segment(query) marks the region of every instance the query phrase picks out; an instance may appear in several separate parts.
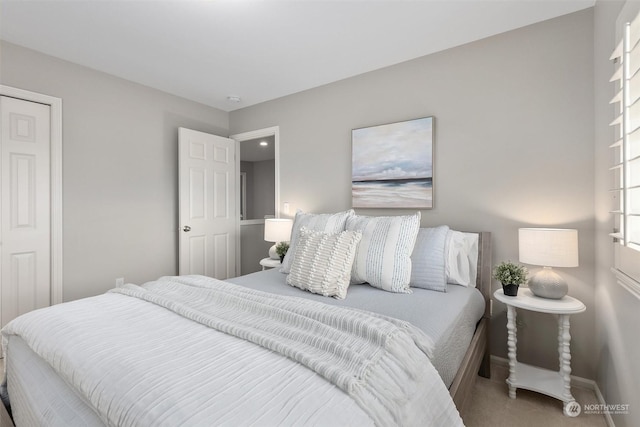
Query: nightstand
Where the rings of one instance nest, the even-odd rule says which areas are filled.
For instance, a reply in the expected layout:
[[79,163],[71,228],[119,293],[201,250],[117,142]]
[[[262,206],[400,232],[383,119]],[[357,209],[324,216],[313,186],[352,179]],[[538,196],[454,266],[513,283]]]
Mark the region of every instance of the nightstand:
[[[509,397],[516,399],[516,388],[523,388],[551,396],[564,402],[566,408],[567,403],[576,401],[571,393],[571,382],[570,325],[569,321],[570,315],[583,312],[587,309],[582,302],[575,298],[567,296],[557,300],[541,298],[533,295],[529,289],[520,289],[518,296],[513,297],[504,295],[502,289],[498,289],[494,294],[495,299],[507,305],[508,352],[509,360],[509,377],[507,381],[509,388]],[[516,308],[532,311],[557,315],[558,324],[558,335],[559,371],[553,371],[525,364],[517,361],[517,352],[516,345],[517,339],[516,316]]]
[[268,268],[276,268],[281,266],[281,263],[279,259],[273,259],[268,257],[260,260],[260,265],[262,266],[262,270],[264,270]]

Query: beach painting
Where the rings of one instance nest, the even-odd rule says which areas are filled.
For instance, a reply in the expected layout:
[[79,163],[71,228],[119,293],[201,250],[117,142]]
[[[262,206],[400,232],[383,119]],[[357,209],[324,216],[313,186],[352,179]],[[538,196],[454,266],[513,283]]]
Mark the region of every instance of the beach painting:
[[352,130],[352,207],[357,208],[414,208],[429,209],[433,207],[433,116],[406,121]]

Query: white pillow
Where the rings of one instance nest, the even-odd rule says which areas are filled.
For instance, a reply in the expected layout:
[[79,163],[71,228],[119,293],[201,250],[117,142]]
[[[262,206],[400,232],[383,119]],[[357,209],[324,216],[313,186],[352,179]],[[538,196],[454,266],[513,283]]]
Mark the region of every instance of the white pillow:
[[412,267],[410,286],[420,288],[438,291],[446,293],[447,287],[446,268],[447,264],[449,237],[449,226],[440,226],[430,228],[421,228],[419,229],[416,241],[411,257]]
[[318,294],[325,296],[332,296],[338,299],[344,299],[347,294],[347,290],[350,283],[351,270],[357,245],[363,235],[359,232],[345,231],[334,234],[309,230],[303,226],[300,232],[293,259],[290,272],[286,280],[289,285]]
[[304,213],[298,209],[293,223],[290,241],[290,247],[286,254],[282,263],[281,272],[285,273],[289,273],[291,268],[292,259],[300,232],[301,228],[304,227],[314,231],[321,231],[331,233],[336,233],[345,230],[346,219],[355,214],[353,210],[346,211],[333,214],[318,214]]
[[478,267],[479,239],[479,235],[476,233],[464,233],[466,237],[467,247],[467,256],[469,264],[470,282],[470,287],[476,287],[476,284]]
[[403,293],[411,293],[409,285],[411,277],[411,254],[413,250],[420,224],[420,211],[413,215],[386,217],[373,217],[353,215],[347,219],[346,230],[362,232],[362,238],[357,249],[351,276],[351,283],[369,283],[371,286],[392,292]]
[[446,262],[446,269],[447,283],[459,285],[467,287],[475,287],[477,274],[478,242],[478,234],[474,233],[464,233],[459,231],[449,230],[448,241],[448,252]]

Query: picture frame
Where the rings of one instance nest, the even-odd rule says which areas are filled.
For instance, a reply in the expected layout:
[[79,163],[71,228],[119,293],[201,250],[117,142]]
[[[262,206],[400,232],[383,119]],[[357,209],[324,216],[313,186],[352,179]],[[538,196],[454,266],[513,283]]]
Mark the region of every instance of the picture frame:
[[434,117],[430,116],[404,121],[362,128],[352,130],[352,208],[398,208],[433,209],[433,179]]

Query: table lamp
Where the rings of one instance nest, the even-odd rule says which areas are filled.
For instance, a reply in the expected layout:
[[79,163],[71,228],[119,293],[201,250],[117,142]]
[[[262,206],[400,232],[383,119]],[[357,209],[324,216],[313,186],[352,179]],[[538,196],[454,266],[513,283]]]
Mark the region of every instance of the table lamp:
[[528,286],[533,294],[540,297],[552,299],[560,299],[568,293],[568,285],[565,279],[555,272],[551,267],[578,267],[578,234],[576,229],[532,228],[519,228],[519,261],[526,264],[541,266],[545,267],[529,279]]
[[272,259],[280,259],[276,251],[276,247],[277,243],[290,240],[291,232],[293,223],[292,219],[276,218],[265,219],[264,234],[264,240],[270,242],[274,242],[274,245],[269,250],[269,257]]

